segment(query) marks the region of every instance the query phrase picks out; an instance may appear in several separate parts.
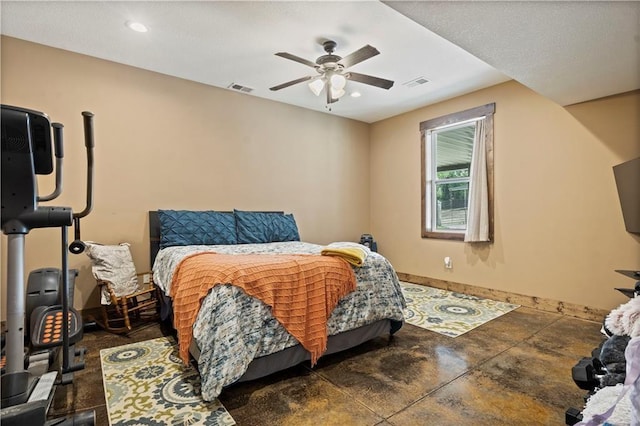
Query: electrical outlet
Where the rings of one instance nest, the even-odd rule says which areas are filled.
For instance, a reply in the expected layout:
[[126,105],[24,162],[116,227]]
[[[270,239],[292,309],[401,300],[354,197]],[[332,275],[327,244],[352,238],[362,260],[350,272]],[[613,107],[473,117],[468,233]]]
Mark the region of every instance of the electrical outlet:
[[447,257],[444,258],[444,265],[446,269],[452,269],[452,262],[451,258],[447,256]]
[[143,274],[143,283],[146,284],[150,283],[150,274]]

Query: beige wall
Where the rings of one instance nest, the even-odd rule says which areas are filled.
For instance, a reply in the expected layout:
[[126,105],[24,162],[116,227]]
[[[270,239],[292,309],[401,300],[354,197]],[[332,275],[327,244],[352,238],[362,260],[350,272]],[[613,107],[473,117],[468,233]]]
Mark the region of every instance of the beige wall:
[[[135,262],[139,270],[149,269],[147,211],[158,209],[228,209],[283,210],[294,213],[303,240],[324,244],[336,240],[357,240],[361,233],[369,231],[369,128],[367,124],[295,107],[10,38],[2,37],[1,103],[41,110],[65,125],[64,193],[52,205],[71,206],[77,211],[84,207],[86,158],[83,144],[81,111],[90,109],[95,115],[95,209],[82,223],[82,238],[106,243],[131,242]],[[56,229],[32,230],[26,239],[26,271],[60,264],[60,231]],[[74,304],[78,308],[97,306],[98,300],[87,256],[70,256],[70,266],[81,270]],[[41,194],[52,191],[53,179],[40,179]],[[6,264],[6,238],[2,236],[3,272]],[[2,295],[5,300],[6,275],[2,272]]]
[[[108,243],[131,241],[135,262],[140,270],[148,268],[147,210],[162,208],[209,209],[281,209],[295,213],[303,240],[321,243],[358,237],[360,233],[373,231],[382,253],[390,259],[397,271],[606,309],[626,301],[613,287],[630,287],[634,282],[612,271],[640,267],[640,238],[625,232],[610,166],[640,155],[640,92],[562,108],[513,81],[369,125],[5,37],[2,37],[1,102],[41,110],[65,124],[65,192],[54,205],[71,205],[77,210],[84,206],[85,153],[82,143],[81,110],[91,110],[96,116],[96,180],[94,212],[82,223],[83,238]],[[495,129],[495,243],[481,248],[458,242],[420,239],[420,121],[492,102],[496,102]],[[26,270],[59,264],[59,230],[33,230],[27,237]],[[95,306],[98,300],[86,255],[71,256],[71,267],[80,269],[75,307]],[[6,237],[2,238],[2,298],[5,293]],[[52,178],[40,179],[42,193],[52,190]],[[453,257],[453,270],[444,270],[443,257]]]
[[[614,269],[640,269],[640,238],[625,231],[612,171],[612,165],[640,156],[640,91],[563,108],[514,81],[503,84],[375,123],[371,130],[371,224],[382,254],[388,257],[398,271],[423,276],[605,309],[610,309],[627,300],[613,287],[633,287],[634,281],[614,272]],[[419,122],[481,105],[496,102],[494,145],[495,153],[495,242],[490,245],[472,245],[461,242],[421,239],[420,133]],[[453,270],[445,270],[443,260],[446,255],[453,259]]]

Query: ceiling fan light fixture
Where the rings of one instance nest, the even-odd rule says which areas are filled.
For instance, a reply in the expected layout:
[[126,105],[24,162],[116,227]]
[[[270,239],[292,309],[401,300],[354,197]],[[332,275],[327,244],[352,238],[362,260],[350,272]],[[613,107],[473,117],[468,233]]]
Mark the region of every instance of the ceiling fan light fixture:
[[321,79],[317,79],[308,84],[309,88],[315,96],[319,96],[322,91],[324,87],[324,83]]
[[330,78],[331,83],[331,87],[337,90],[343,90],[346,84],[346,77],[341,74],[333,73]]
[[333,99],[338,99],[345,95],[345,93],[346,93],[344,89],[337,89],[332,87],[331,90],[331,95]]

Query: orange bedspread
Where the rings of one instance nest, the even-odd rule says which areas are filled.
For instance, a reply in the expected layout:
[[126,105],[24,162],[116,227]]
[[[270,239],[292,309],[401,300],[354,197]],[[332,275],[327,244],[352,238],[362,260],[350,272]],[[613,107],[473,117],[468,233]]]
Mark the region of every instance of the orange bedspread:
[[178,265],[172,280],[171,290],[174,312],[174,325],[178,333],[180,356],[186,364],[189,358],[188,350],[193,336],[192,328],[203,300],[211,288],[218,284],[229,283],[241,288],[249,295],[257,298],[270,307],[273,315],[283,326],[311,355],[312,366],[327,348],[327,320],[340,299],[356,288],[355,275],[350,265],[343,259],[334,257],[306,255],[231,255],[206,252],[188,256]]

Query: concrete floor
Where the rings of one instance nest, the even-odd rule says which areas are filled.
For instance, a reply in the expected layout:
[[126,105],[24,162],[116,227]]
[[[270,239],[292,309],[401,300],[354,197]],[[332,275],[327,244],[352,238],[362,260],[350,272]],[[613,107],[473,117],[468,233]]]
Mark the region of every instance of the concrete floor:
[[[393,338],[380,337],[346,352],[323,357],[312,370],[307,362],[260,380],[232,386],[223,391],[220,400],[239,425],[546,425],[564,425],[564,411],[570,407],[582,408],[585,392],[572,383],[571,368],[580,358],[589,354],[604,338],[599,332],[600,324],[527,308],[519,308],[455,339],[406,324]],[[108,425],[99,358],[99,349],[160,337],[164,333],[158,324],[150,324],[137,329],[128,336],[118,336],[100,330],[86,334],[80,345],[88,349],[85,370],[77,372],[74,384],[58,388],[51,412],[56,415],[89,409],[96,410],[98,425]]]

